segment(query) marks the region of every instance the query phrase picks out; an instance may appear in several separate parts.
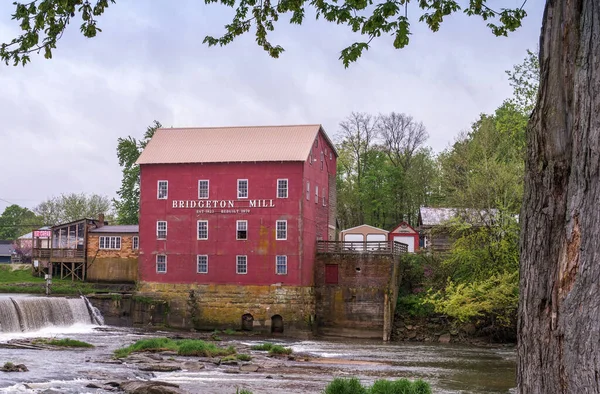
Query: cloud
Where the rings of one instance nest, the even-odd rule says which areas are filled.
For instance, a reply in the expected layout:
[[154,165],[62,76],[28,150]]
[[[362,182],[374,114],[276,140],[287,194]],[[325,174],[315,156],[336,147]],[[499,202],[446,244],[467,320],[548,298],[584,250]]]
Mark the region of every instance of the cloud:
[[[53,195],[72,192],[98,193],[113,196],[120,185],[120,171],[116,156],[117,138],[132,135],[140,138],[155,118],[165,126],[195,126],[306,123],[322,123],[329,134],[334,136],[339,122],[353,110],[374,113],[396,111],[410,114],[425,124],[431,136],[428,142],[436,151],[442,150],[482,112],[491,112],[511,93],[504,72],[525,57],[525,49],[537,47],[542,1],[528,3],[530,15],[522,29],[508,38],[494,38],[483,22],[460,14],[446,19],[440,32],[432,33],[421,23],[414,22],[410,46],[396,51],[389,36],[375,41],[359,62],[345,70],[338,57],[340,50],[360,38],[343,27],[312,19],[310,12],[303,26],[288,25],[284,17],[271,38],[286,48],[280,59],[272,59],[256,44],[253,35],[243,36],[227,47],[209,48],[201,42],[206,34],[219,35],[232,15],[232,10],[217,5],[203,6],[194,0],[180,1],[177,7],[165,2],[120,2],[111,6],[99,22],[103,32],[93,39],[82,38],[75,23],[65,35],[50,61],[36,56],[27,67],[0,67],[0,116],[4,122],[0,132],[6,187],[1,187],[0,198],[30,207]],[[0,7],[0,42],[5,42],[18,32],[11,20],[12,5],[2,3]],[[0,200],[0,212],[8,204]]]

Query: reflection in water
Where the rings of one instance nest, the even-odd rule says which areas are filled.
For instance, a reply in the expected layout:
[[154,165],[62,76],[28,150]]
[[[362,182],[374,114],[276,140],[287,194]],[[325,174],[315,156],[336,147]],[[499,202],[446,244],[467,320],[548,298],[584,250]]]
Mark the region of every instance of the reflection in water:
[[[513,347],[476,348],[478,347],[434,344],[396,343],[387,344],[377,341],[277,341],[293,348],[294,352],[323,357],[315,362],[274,359],[256,373],[225,373],[223,368],[207,363],[205,369],[198,372],[185,371],[157,373],[140,372],[135,365],[111,363],[111,355],[116,348],[130,344],[136,340],[148,335],[138,330],[110,327],[99,329],[91,325],[67,328],[56,328],[53,334],[50,327],[39,333],[20,333],[19,336],[53,335],[82,340],[97,345],[91,350],[57,351],[0,348],[0,360],[26,364],[31,372],[7,374],[0,374],[0,392],[38,393],[51,389],[64,393],[106,392],[84,388],[90,382],[132,379],[153,379],[173,382],[192,393],[233,394],[237,388],[248,388],[255,394],[280,393],[292,394],[319,393],[334,376],[348,377],[357,376],[365,383],[370,383],[379,378],[421,378],[431,383],[435,393],[507,393],[515,384],[515,355]],[[231,344],[241,346],[256,344],[259,340],[233,337]],[[8,336],[0,333],[0,342],[8,340]],[[219,345],[228,345],[227,340]],[[164,333],[151,335],[168,335]]]

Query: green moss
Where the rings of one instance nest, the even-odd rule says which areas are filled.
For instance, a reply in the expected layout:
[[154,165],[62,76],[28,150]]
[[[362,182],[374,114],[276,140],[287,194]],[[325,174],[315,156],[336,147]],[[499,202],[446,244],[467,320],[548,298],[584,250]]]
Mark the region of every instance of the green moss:
[[94,347],[94,345],[81,341],[67,338],[61,339],[50,339],[40,338],[32,341],[33,344],[43,344],[62,347],[90,348]]

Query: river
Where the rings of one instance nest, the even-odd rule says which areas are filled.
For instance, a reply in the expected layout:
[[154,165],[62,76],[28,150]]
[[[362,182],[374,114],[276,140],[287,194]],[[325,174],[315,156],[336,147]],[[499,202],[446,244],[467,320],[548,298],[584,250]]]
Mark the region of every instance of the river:
[[[232,368],[206,363],[204,369],[190,368],[174,372],[142,372],[135,364],[117,363],[112,359],[113,351],[145,337],[177,335],[172,332],[148,332],[138,329],[78,323],[65,327],[50,326],[34,332],[0,332],[0,366],[7,362],[27,365],[29,372],[0,373],[0,393],[109,393],[103,389],[87,388],[87,384],[133,379],[157,380],[175,383],[190,393],[233,394],[239,388],[249,389],[255,394],[285,393],[289,394],[320,393],[333,377],[357,377],[367,385],[379,378],[422,378],[430,383],[435,393],[510,393],[515,385],[515,351],[513,346],[480,347],[448,344],[386,343],[379,341],[337,340],[297,340],[282,338],[264,338],[222,334],[222,346],[232,345],[250,354],[249,346],[268,340],[283,344],[292,348],[295,354],[311,356],[308,362],[299,357],[295,360],[263,358],[261,368],[258,372],[240,373],[238,367]],[[94,349],[72,350],[9,349],[2,345],[16,338],[49,337],[78,339],[95,345]],[[177,361],[188,361],[188,365],[198,365],[197,359],[176,356]]]

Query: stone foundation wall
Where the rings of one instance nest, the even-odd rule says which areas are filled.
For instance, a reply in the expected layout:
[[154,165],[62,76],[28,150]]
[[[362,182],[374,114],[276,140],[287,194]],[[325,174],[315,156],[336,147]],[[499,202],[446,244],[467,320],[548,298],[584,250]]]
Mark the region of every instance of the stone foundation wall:
[[[322,254],[317,256],[315,272],[315,289],[317,324],[317,330],[320,334],[354,337],[382,338],[389,339],[395,306],[395,287],[397,287],[399,271],[399,259],[390,255],[354,254]],[[338,273],[338,284],[326,283],[325,271],[327,265],[337,265]]]
[[[271,324],[273,316],[282,316],[284,333],[311,332],[315,316],[314,295],[312,287],[287,286],[267,286],[205,285],[190,285],[143,282],[139,285],[139,290],[134,297],[133,324],[161,324],[176,328],[193,328],[201,330],[224,329],[242,329],[242,316],[248,314],[252,315],[253,321],[252,326],[254,331],[271,332]],[[149,306],[144,308],[134,306],[145,302]]]

